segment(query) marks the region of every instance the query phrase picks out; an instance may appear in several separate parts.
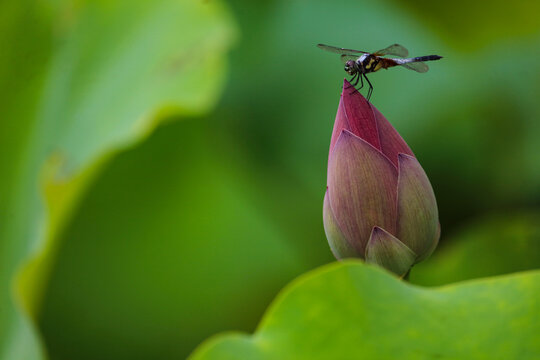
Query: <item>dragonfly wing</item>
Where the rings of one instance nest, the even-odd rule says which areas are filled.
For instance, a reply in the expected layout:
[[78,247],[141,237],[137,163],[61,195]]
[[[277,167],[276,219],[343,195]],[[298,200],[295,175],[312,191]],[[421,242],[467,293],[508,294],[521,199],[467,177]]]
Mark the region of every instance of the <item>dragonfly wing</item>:
[[410,70],[413,70],[420,73],[424,73],[428,71],[429,69],[428,65],[422,62],[409,62],[407,63],[401,63],[400,65]]
[[374,55],[382,56],[385,55],[390,55],[402,57],[407,57],[408,55],[408,50],[404,47],[398,44],[394,44],[389,46],[388,47],[375,52]]
[[354,53],[361,54],[368,53],[366,52],[352,49],[340,48],[323,44],[318,44],[317,46],[321,49],[331,52],[341,54],[349,54]]
[[342,54],[341,56],[341,60],[344,64],[348,62],[347,61],[351,60],[356,61],[358,59],[358,55],[346,54]]

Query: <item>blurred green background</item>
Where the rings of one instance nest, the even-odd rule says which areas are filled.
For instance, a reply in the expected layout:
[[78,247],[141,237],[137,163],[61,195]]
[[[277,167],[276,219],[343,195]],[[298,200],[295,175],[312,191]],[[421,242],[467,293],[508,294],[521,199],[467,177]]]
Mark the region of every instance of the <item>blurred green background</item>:
[[[430,285],[539,267],[540,135],[540,3],[531,1],[485,3],[412,1],[405,5],[397,1],[213,1],[58,1],[48,3],[8,2],[1,4],[0,104],[5,111],[0,122],[0,168],[2,303],[8,310],[0,314],[0,356],[6,359],[34,359],[46,352],[51,359],[183,359],[206,337],[225,330],[252,331],[269,303],[287,282],[306,271],[334,260],[327,245],[322,224],[322,201],[326,184],[327,153],[344,74],[338,56],[320,51],[315,45],[321,43],[372,51],[396,42],[405,45],[413,56],[436,54],[444,56],[424,75],[396,68],[371,75],[375,89],[372,101],[408,142],[430,178],[438,200],[442,230],[441,244],[433,258],[413,269],[410,281]],[[37,331],[27,318],[36,319]]]

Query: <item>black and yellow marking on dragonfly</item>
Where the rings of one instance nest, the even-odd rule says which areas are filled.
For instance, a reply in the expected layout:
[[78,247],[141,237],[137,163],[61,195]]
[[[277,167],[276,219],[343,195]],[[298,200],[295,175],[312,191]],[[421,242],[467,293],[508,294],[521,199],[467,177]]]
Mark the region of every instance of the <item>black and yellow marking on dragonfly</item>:
[[368,73],[375,72],[383,68],[383,62],[379,60],[381,59],[374,56],[368,55],[362,60],[362,56],[359,60],[359,65],[364,69],[363,73],[367,74]]

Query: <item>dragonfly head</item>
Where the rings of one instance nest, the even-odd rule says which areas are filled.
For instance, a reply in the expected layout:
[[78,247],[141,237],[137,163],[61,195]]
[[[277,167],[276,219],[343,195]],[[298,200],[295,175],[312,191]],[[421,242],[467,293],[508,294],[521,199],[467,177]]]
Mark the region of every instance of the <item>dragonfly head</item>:
[[344,69],[349,75],[353,75],[357,72],[356,65],[355,61],[351,60],[350,60],[346,62]]

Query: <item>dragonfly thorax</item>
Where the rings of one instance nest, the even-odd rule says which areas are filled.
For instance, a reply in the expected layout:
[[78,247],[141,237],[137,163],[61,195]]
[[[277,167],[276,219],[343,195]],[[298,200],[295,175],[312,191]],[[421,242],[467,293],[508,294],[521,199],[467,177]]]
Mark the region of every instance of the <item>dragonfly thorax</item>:
[[364,54],[356,61],[359,71],[364,74],[374,72],[380,69],[382,64],[380,58],[371,54]]
[[364,54],[360,56],[357,61],[359,63],[363,63],[369,56],[370,58],[370,54]]

